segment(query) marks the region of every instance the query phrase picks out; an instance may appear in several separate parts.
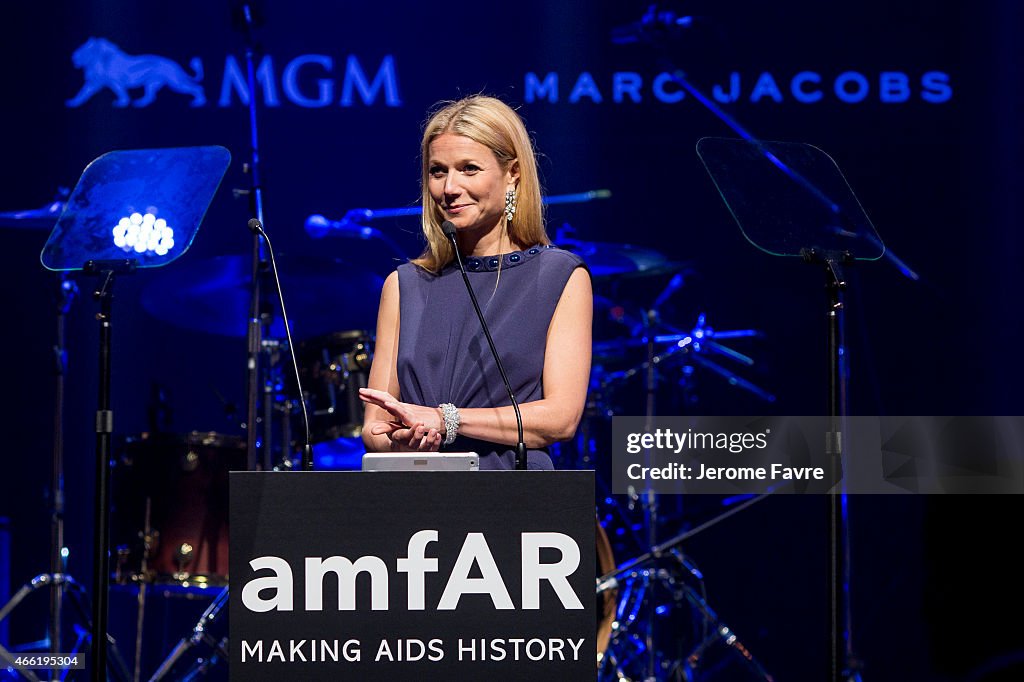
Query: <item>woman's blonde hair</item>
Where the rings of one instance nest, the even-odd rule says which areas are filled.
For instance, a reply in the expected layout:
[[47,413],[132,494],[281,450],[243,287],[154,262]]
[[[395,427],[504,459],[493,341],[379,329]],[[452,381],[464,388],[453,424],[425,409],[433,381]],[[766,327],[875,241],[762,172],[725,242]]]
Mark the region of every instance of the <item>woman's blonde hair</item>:
[[421,151],[422,228],[427,245],[421,256],[412,262],[431,272],[439,272],[455,258],[452,245],[443,233],[441,225],[445,218],[440,208],[432,199],[429,192],[429,147],[432,141],[444,133],[462,135],[488,148],[493,152],[503,171],[507,170],[514,160],[518,162],[519,172],[515,218],[506,224],[511,242],[525,246],[550,243],[544,226],[541,193],[536,161],[529,135],[519,115],[501,100],[489,96],[475,95],[457,101],[446,103],[431,116],[424,128]]

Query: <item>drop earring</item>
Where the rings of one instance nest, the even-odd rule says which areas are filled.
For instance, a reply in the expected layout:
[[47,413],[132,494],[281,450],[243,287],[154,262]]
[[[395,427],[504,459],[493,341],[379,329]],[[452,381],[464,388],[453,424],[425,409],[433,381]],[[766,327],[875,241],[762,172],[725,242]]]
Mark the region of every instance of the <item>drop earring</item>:
[[514,189],[508,189],[505,196],[505,207],[504,211],[507,222],[511,222],[515,214],[516,210],[517,199],[516,190]]

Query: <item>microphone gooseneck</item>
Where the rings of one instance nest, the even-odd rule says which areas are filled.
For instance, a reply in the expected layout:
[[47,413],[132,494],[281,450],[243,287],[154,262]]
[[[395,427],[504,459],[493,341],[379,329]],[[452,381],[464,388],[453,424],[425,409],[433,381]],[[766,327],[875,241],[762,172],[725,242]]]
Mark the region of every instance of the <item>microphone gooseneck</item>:
[[442,230],[452,245],[459,268],[489,346],[506,389],[516,417],[518,433],[518,441],[516,446],[515,465],[515,470],[527,470],[527,459],[523,431],[523,422],[519,406],[483,315],[474,291],[471,285],[456,242],[456,226],[449,221],[443,221]]
[[[302,412],[305,435],[302,459],[302,470],[311,471],[313,467],[313,454],[309,419],[292,337],[276,262],[271,242],[260,221],[256,218],[251,218],[247,224],[249,230],[263,237],[266,242],[275,283],[279,298],[284,326],[286,333],[289,351],[293,366]],[[286,443],[283,447],[287,447]]]

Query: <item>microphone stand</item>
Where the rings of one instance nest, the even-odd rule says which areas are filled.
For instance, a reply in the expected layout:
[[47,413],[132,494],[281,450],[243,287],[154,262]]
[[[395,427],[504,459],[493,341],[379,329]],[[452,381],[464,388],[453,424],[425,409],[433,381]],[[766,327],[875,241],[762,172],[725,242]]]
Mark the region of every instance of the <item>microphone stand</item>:
[[[302,459],[302,471],[311,471],[313,467],[313,450],[311,442],[311,433],[307,407],[296,356],[285,306],[284,296],[281,288],[279,275],[271,242],[260,221],[254,218],[248,221],[247,226],[254,234],[258,234],[266,243],[279,300],[287,341],[296,381],[296,385],[302,410],[305,435]],[[285,438],[282,443],[282,449],[286,449],[289,443]],[[288,457],[284,456],[284,461],[288,462]]]
[[[64,513],[65,509],[63,456],[64,450],[64,422],[63,411],[65,399],[65,378],[67,371],[67,354],[65,346],[65,328],[66,316],[70,309],[78,290],[76,283],[61,272],[59,280],[56,333],[56,343],[54,347],[55,389],[53,463],[51,486],[51,575],[56,575],[64,572],[65,561],[63,552],[64,544]],[[61,581],[51,593],[49,638],[51,655],[62,652],[62,615],[65,586]]]
[[[55,343],[53,347],[54,377],[53,452],[50,495],[51,514],[50,519],[50,571],[36,576],[0,607],[1,623],[26,596],[37,589],[50,588],[49,601],[49,619],[47,625],[47,640],[51,656],[63,652],[62,642],[64,601],[69,586],[82,590],[73,577],[66,572],[66,562],[64,554],[64,518],[65,506],[64,483],[64,425],[65,379],[67,372],[67,355],[65,342],[66,317],[79,291],[78,285],[61,271],[57,281]],[[0,661],[13,666],[13,659],[6,650],[0,647]]]
[[96,317],[100,327],[98,408],[96,414],[96,490],[94,507],[96,531],[94,538],[95,565],[93,579],[93,598],[91,652],[91,679],[96,682],[107,679],[107,643],[109,560],[109,466],[113,428],[113,412],[111,408],[112,307],[112,291],[116,275],[133,273],[138,263],[133,259],[116,261],[88,261],[83,268],[85,272],[99,277],[101,282],[94,294],[100,305],[100,311]]
[[[247,470],[266,470],[270,468],[268,454],[270,443],[270,419],[260,416],[260,382],[266,384],[266,379],[261,373],[269,371],[265,361],[261,362],[264,338],[269,336],[269,320],[264,320],[263,315],[261,279],[265,271],[262,240],[260,234],[254,231],[252,242],[252,255],[249,317],[247,329],[247,410],[246,414]],[[250,188],[248,192],[251,212],[256,219],[263,223],[263,209],[256,99],[256,86],[254,61],[255,45],[254,31],[256,22],[251,2],[243,2],[239,8],[246,38],[245,54],[247,77],[251,160],[245,167],[250,176]],[[267,432],[261,440],[257,429],[261,421]]]
[[442,229],[452,245],[459,268],[485,335],[487,341],[503,381],[516,416],[518,435],[515,458],[515,469],[522,471],[527,470],[527,457],[523,431],[523,422],[520,409],[503,366],[475,294],[470,282],[461,257],[456,239],[456,227],[449,221],[443,221]]

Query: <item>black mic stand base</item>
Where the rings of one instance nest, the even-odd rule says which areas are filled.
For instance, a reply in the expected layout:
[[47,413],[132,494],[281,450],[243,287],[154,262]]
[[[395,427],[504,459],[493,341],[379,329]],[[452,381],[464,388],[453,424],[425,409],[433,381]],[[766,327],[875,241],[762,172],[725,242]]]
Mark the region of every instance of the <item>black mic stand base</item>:
[[515,469],[521,471],[527,469],[527,454],[524,442],[519,442],[516,447],[515,464]]

